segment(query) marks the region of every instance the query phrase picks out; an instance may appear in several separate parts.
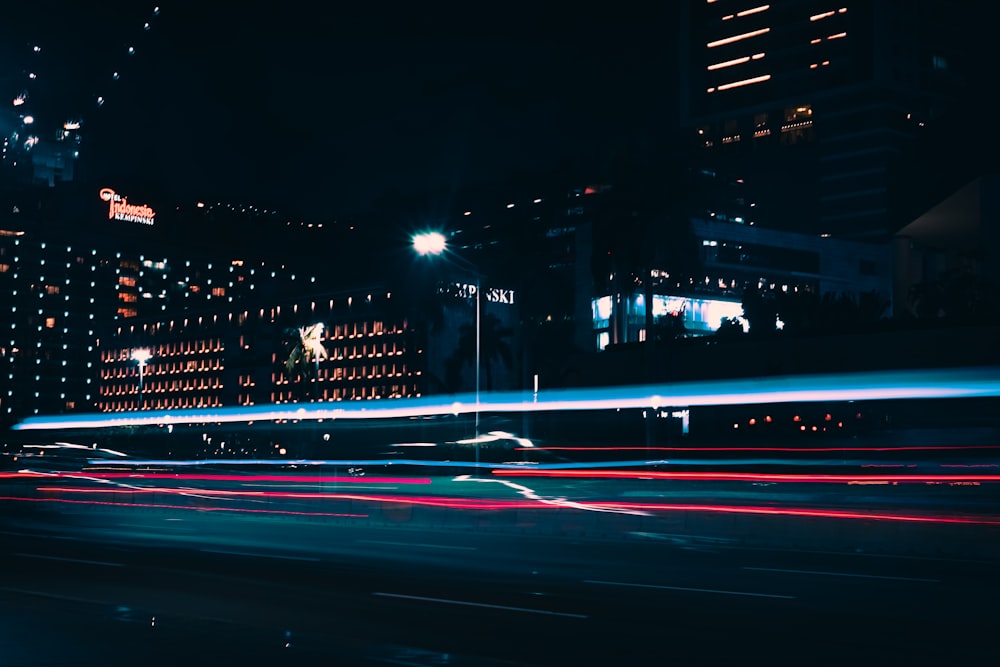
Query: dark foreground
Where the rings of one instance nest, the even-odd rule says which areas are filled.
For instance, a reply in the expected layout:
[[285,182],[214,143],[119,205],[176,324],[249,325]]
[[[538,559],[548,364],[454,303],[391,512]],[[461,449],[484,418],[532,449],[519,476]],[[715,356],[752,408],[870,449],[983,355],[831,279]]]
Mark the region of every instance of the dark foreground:
[[[388,525],[300,523],[269,518],[232,520],[191,510],[184,513],[109,513],[90,515],[8,513],[3,523],[0,581],[0,664],[7,666],[218,665],[476,665],[957,664],[991,659],[994,618],[991,605],[1000,590],[997,560],[894,555],[889,548],[880,553],[768,549],[631,532],[594,538]],[[184,539],[162,539],[173,532]]]

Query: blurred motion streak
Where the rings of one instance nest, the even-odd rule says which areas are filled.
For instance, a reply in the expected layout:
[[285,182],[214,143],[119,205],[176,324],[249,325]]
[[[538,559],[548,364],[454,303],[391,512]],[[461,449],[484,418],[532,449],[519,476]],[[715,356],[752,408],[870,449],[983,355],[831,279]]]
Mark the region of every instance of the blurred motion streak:
[[180,510],[233,512],[246,513],[296,516],[323,517],[367,518],[368,514],[294,511],[290,510],[241,508],[229,507],[196,507],[180,505],[171,505],[155,503],[121,503],[106,501],[81,500],[60,498],[31,498],[4,496],[0,496],[0,501],[18,501],[38,503],[61,503],[81,505],[108,506],[127,508],[165,509]]
[[492,392],[480,400],[478,396],[464,395],[381,400],[378,407],[366,404],[350,405],[337,401],[318,403],[313,407],[279,408],[273,405],[203,409],[145,411],[139,416],[88,414],[29,417],[13,426],[13,430],[37,430],[103,428],[122,426],[249,422],[259,420],[377,419],[481,413],[538,412],[572,410],[610,410],[674,406],[711,406],[780,403],[949,398],[1000,397],[1000,375],[995,367],[968,369],[945,369],[794,376],[633,386],[574,389],[554,389],[543,395],[530,392]]
[[740,446],[722,447],[705,446],[693,447],[638,446],[553,446],[525,448],[521,447],[515,448],[515,451],[539,451],[543,452],[554,451],[589,452],[630,451],[713,452],[778,452],[801,453],[845,452],[887,452],[910,451],[938,451],[945,452],[957,450],[1000,450],[1000,445],[957,445],[940,445],[865,447],[753,447]]
[[14,473],[0,473],[0,478],[19,477],[65,478],[82,479],[128,479],[132,480],[155,479],[180,481],[251,482],[283,482],[307,484],[347,483],[431,484],[430,478],[399,477],[362,477],[290,474],[286,475],[244,475],[222,474],[188,474],[129,472],[89,472],[85,474],[66,472],[45,473],[27,470]]
[[[655,512],[681,512],[768,515],[776,516],[928,523],[933,524],[960,524],[1000,526],[1000,517],[983,517],[956,515],[905,514],[871,511],[863,512],[844,510],[785,507],[659,503],[602,502],[589,504],[588,509],[602,509],[606,511]],[[406,498],[344,494],[319,494],[320,498],[378,503],[403,503],[459,510],[504,510],[539,509],[539,503],[518,501],[480,500],[464,498]],[[41,503],[67,503],[85,505],[203,511],[243,512],[294,516],[368,518],[367,514],[280,510],[276,509],[253,509],[226,507],[198,507],[152,503],[126,503],[58,498],[29,498],[0,496],[0,501],[23,501]],[[61,489],[70,492],[95,492],[130,493],[125,490],[99,490]],[[562,510],[580,508],[545,504],[540,506]]]
[[738,473],[714,472],[667,472],[640,470],[564,470],[548,469],[544,470],[528,469],[513,470],[507,469],[495,469],[492,474],[506,476],[583,478],[606,479],[612,478],[629,479],[655,479],[719,481],[781,482],[804,483],[882,483],[886,484],[909,483],[946,483],[974,481],[979,482],[1000,482],[1000,474],[982,475],[975,474],[956,476],[928,474],[892,475],[868,475],[861,477],[855,475],[829,474]]

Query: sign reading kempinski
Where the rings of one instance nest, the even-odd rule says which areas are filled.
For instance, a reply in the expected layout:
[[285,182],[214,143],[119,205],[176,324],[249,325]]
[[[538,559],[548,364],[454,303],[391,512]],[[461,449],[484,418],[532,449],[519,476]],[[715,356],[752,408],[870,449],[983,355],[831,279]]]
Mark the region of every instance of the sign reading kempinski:
[[147,205],[137,205],[129,204],[126,198],[120,195],[110,188],[102,188],[99,193],[101,200],[109,203],[109,209],[108,218],[121,221],[138,223],[148,225],[154,225],[156,212]]

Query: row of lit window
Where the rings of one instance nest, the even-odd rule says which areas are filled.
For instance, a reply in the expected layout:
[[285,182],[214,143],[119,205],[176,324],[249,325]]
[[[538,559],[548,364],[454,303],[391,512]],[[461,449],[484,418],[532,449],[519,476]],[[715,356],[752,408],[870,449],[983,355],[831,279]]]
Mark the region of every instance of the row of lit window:
[[337,347],[329,350],[330,360],[336,360],[370,358],[377,358],[402,355],[406,352],[405,348],[401,346],[383,344],[382,346],[372,345],[373,346],[363,345],[355,348],[343,347]]
[[[143,408],[149,410],[165,410],[195,408],[218,407],[223,405],[219,397],[204,397],[187,396],[183,397],[167,397],[143,399]],[[98,409],[102,412],[114,412],[133,411],[138,409],[138,400],[115,400],[98,403]]]
[[332,327],[329,333],[328,339],[335,340],[348,339],[367,336],[376,336],[386,334],[399,334],[405,331],[402,326],[394,324],[387,326],[381,321],[364,321],[362,322],[356,322],[336,324]]
[[[224,345],[221,338],[213,338],[193,341],[181,341],[157,345],[152,350],[153,358],[163,358],[194,354],[202,354],[224,352]],[[101,360],[107,363],[120,362],[127,362],[131,360],[131,356],[134,348],[125,348],[117,350],[106,350],[101,353]]]
[[[122,259],[121,252],[115,254],[115,258],[119,260],[118,265],[118,272],[122,269],[130,271],[142,273],[139,262],[131,259]],[[141,254],[139,258],[142,267],[158,271],[167,271],[167,258],[160,261],[147,260]],[[229,266],[229,272],[234,272],[234,267],[243,266],[242,260],[234,260]],[[1,236],[21,236],[24,232],[7,232],[0,235]],[[78,264],[84,264],[87,260],[83,256],[77,256],[74,261]],[[41,242],[38,247],[43,250],[47,249],[47,243]],[[97,256],[97,249],[90,249],[91,257]],[[213,268],[213,264],[209,262],[206,267],[210,272]],[[14,246],[20,246],[20,239],[14,239]],[[72,253],[72,246],[66,246],[66,253]],[[191,267],[191,261],[184,261],[184,267]],[[272,271],[271,278],[276,278],[280,274]],[[255,275],[255,269],[249,268],[249,275]],[[295,274],[288,274],[292,281],[296,279]],[[5,254],[5,248],[0,248],[0,254]],[[262,261],[260,265],[263,269],[266,263]],[[310,277],[310,282],[315,282],[315,277]],[[67,263],[66,267],[70,268],[71,264]],[[14,261],[20,261],[16,256]],[[45,259],[40,260],[44,265]],[[7,230],[0,230],[1,233]]]
[[[321,369],[317,376],[317,381],[322,382],[331,381],[331,382],[369,379],[387,377],[404,377],[410,375],[420,375],[421,371],[409,371],[405,365],[394,365],[368,366],[345,368]],[[290,384],[289,379],[282,374],[272,374],[272,381],[274,385]]]
[[[182,320],[180,326],[176,322],[172,320],[168,323],[147,323],[140,325],[144,333],[156,334],[162,328],[166,327],[169,332],[173,332],[175,328],[185,328],[189,326],[192,319],[186,318]],[[205,324],[206,320],[206,316],[199,316],[196,321],[198,326]],[[211,315],[211,324],[217,324],[219,320],[219,315]],[[136,333],[136,329],[137,325],[129,325],[129,333]],[[125,327],[119,327],[117,331],[118,335],[122,335]],[[228,313],[228,321],[232,322],[233,313]]]
[[[173,375],[185,373],[208,372],[216,372],[224,370],[224,365],[221,359],[180,362],[163,362],[155,364],[150,363],[145,367],[144,376],[152,376]],[[102,370],[102,379],[127,378],[133,378],[138,376],[138,367],[136,363],[131,365]]]
[[753,84],[765,82],[771,79],[770,73],[758,76],[749,78],[720,85],[716,87],[711,87],[707,89],[707,93],[712,93],[717,91],[721,91]]
[[[259,309],[259,316],[262,320],[265,316],[266,311],[272,320],[281,316],[282,306],[276,306],[269,309]],[[354,299],[351,295],[344,300],[349,308],[353,305]],[[299,310],[299,304],[292,304],[291,309],[293,314],[298,314]],[[364,297],[364,302],[370,304],[373,298],[371,292]],[[330,298],[328,306],[330,311],[334,310],[335,304],[335,300]],[[316,302],[310,302],[310,312],[315,313],[316,309]],[[391,293],[386,292],[386,299],[391,298]],[[310,279],[315,283],[315,278]],[[292,276],[293,281],[295,276]]]
[[722,21],[730,20],[737,17],[743,17],[760,13],[766,11],[771,8],[769,4],[765,4],[738,12],[734,14],[729,14],[722,17]]
[[[144,383],[144,393],[154,394],[161,393],[217,390],[221,390],[224,385],[219,379],[157,381]],[[138,395],[138,386],[133,384],[108,387],[101,387],[99,393],[105,396]]]
[[[420,397],[416,385],[405,385],[395,384],[391,385],[360,387],[342,387],[325,389],[321,392],[320,399],[325,401],[360,400],[373,400],[387,398]],[[271,393],[271,401],[275,403],[297,402],[298,398],[297,392],[293,390],[279,391]]]

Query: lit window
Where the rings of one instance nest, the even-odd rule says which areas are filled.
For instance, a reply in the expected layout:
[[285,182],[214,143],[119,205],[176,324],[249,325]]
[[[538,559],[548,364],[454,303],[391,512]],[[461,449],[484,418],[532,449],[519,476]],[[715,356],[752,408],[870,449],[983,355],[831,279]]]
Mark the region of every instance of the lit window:
[[760,29],[710,42],[706,44],[707,48],[712,48],[761,35],[769,32],[771,28],[762,28]]
[[771,78],[771,74],[767,74],[726,84],[718,85],[718,91],[749,85],[766,81]]
[[745,56],[743,57],[734,59],[714,64],[707,66],[707,70],[711,71],[733,66],[751,61],[749,56]]
[[766,4],[760,6],[738,12],[736,16],[741,17],[758,13],[766,11],[770,8],[770,4]]

